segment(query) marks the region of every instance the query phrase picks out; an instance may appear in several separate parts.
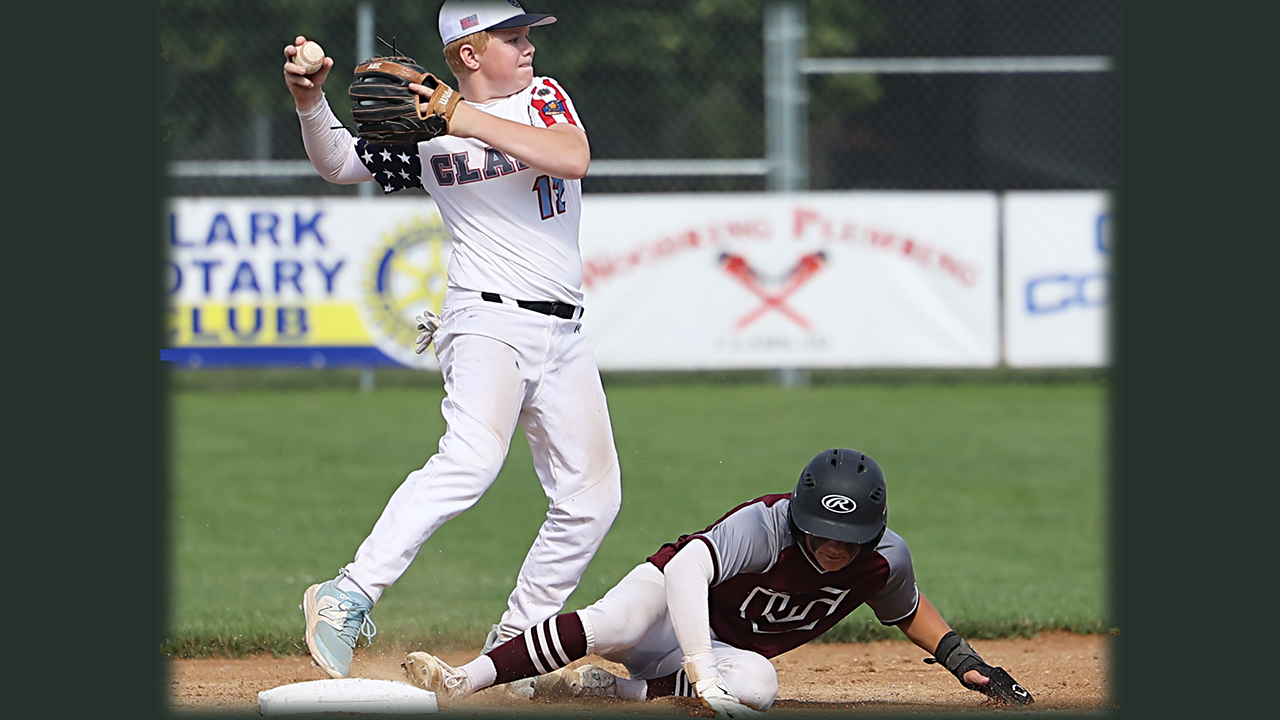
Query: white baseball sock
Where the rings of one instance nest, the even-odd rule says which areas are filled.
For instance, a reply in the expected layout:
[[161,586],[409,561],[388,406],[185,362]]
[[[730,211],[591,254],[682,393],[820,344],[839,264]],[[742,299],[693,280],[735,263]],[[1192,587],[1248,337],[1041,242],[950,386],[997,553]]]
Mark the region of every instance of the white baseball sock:
[[472,690],[475,691],[492,686],[496,679],[496,667],[489,655],[481,655],[474,660],[458,668],[467,675]]

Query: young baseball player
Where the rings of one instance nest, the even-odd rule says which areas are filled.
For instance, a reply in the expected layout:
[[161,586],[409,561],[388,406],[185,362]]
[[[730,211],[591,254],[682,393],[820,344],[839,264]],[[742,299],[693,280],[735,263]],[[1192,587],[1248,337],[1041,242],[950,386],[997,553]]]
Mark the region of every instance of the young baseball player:
[[[895,626],[969,688],[1005,702],[1029,704],[1033,698],[1002,669],[988,665],[946,622],[917,588],[910,553],[903,538],[888,528],[885,477],[875,460],[851,449],[830,449],[815,456],[803,470],[793,492],[759,497],[736,507],[710,527],[664,545],[595,603],[581,611],[556,615],[458,669],[425,652],[410,653],[403,664],[410,678],[447,704],[484,688],[532,677],[532,696],[545,698],[608,697],[639,701],[664,696],[696,697],[722,717],[755,715],[771,707],[779,689],[772,658],[818,637],[865,602],[883,624]],[[565,667],[590,653],[623,665],[631,677],[617,677],[597,666]]]
[[464,99],[453,112],[447,135],[412,145],[382,146],[351,137],[331,110],[322,88],[334,61],[328,58],[312,76],[293,61],[305,38],[285,47],[284,78],[294,98],[307,154],[322,177],[339,184],[377,181],[386,193],[421,186],[431,195],[453,240],[446,296],[440,317],[424,311],[418,351],[434,341],[447,395],[440,407],[448,426],[435,455],[403,481],[349,564],[334,579],[308,588],[303,598],[307,643],[315,662],[332,677],[348,677],[358,636],[377,634],[369,612],[439,527],[477,502],[502,469],[516,425],[522,423],[549,509],[487,646],[508,640],[560,611],[612,524],[621,504],[620,474],[607,405],[594,355],[582,332],[582,266],[579,245],[581,182],[591,160],[588,140],[571,98],[553,78],[535,76],[529,27],[554,23],[555,16],[526,13],[515,0],[446,0],[439,10],[439,30],[446,58]]

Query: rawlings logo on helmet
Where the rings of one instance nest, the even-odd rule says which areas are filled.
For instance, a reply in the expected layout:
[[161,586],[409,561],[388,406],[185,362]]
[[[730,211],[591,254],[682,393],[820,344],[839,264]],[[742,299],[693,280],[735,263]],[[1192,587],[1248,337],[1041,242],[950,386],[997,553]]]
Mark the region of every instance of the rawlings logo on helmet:
[[829,511],[839,514],[845,514],[853,512],[857,509],[857,503],[852,499],[846,496],[837,494],[825,495],[821,500],[822,506]]

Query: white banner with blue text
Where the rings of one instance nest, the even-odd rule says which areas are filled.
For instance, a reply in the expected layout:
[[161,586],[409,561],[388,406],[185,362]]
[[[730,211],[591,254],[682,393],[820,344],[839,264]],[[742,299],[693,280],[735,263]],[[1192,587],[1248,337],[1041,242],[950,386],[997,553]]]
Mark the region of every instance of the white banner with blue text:
[[1109,329],[1111,278],[1109,258],[1112,245],[1112,216],[1106,191],[1043,191],[1039,192],[1010,192],[1004,197],[1005,337],[1005,362],[1012,367],[1095,367],[1110,364]]

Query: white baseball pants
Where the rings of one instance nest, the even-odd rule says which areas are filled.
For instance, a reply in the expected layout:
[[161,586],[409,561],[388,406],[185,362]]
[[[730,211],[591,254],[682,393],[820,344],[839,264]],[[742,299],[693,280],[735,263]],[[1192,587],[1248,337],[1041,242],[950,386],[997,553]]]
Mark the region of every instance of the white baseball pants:
[[450,291],[434,341],[447,393],[441,408],[447,427],[435,453],[422,468],[411,473],[394,493],[372,530],[343,572],[377,602],[383,591],[401,577],[427,539],[446,522],[475,504],[494,481],[502,468],[517,424],[523,424],[538,478],[550,505],[546,517],[522,566],[497,631],[502,642],[559,612],[604,538],[621,505],[620,471],[607,406],[595,358],[577,320],[566,320],[517,307],[480,300],[479,293]]
[[[662,677],[681,669],[683,656],[667,611],[665,584],[662,571],[646,561],[635,568],[597,602],[579,612],[587,641],[587,652],[624,665],[632,679],[650,679]],[[744,704],[763,712],[772,706],[778,691],[778,678],[773,664],[760,654],[723,643],[713,637],[712,648],[720,674],[729,690]]]

